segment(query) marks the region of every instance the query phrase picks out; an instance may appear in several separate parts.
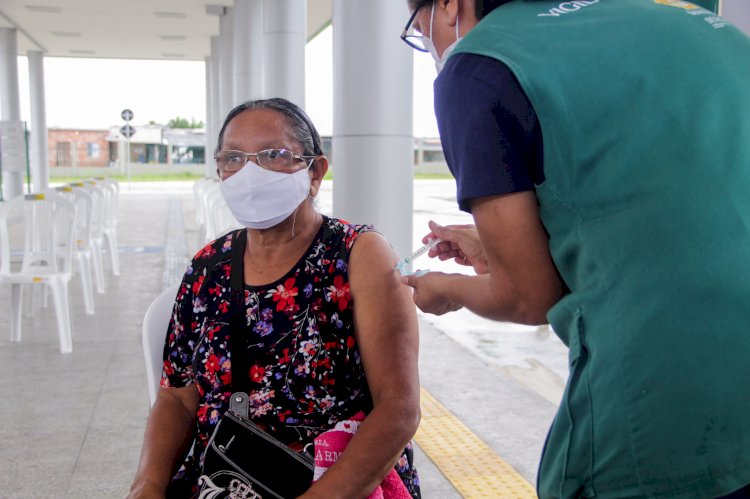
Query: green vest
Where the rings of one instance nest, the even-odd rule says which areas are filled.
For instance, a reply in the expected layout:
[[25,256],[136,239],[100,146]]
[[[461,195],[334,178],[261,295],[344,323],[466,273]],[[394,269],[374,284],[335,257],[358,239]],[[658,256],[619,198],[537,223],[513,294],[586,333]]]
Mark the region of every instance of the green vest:
[[503,61],[516,76],[539,117],[543,135],[545,182],[537,186],[541,218],[548,232],[552,259],[571,291],[547,314],[554,330],[569,347],[570,376],[540,464],[538,486],[540,497],[712,497],[728,493],[750,483],[750,38],[710,12],[676,0],[580,0],[571,2],[515,0],[496,9],[467,34],[454,51],[484,55]]

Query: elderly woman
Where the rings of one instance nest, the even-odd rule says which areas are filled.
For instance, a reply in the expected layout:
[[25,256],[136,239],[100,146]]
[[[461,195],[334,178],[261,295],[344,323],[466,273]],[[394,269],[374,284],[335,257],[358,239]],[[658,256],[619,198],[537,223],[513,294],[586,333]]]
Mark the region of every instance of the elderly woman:
[[[366,498],[394,467],[410,494],[419,498],[418,480],[412,462],[410,441],[419,423],[418,327],[411,295],[394,270],[397,259],[387,241],[370,226],[355,225],[320,214],[313,204],[328,166],[316,130],[302,109],[280,98],[247,102],[230,111],[220,132],[215,156],[224,196],[236,219],[248,228],[226,234],[199,251],[188,268],[177,296],[165,346],[162,388],[148,420],[140,462],[129,497],[196,497],[203,454],[216,424],[226,410],[231,389],[231,355],[246,355],[251,393],[249,417],[293,449],[300,450],[321,433],[361,411],[368,415],[338,461],[304,494],[304,498]],[[246,350],[229,354],[225,335],[230,323],[230,250],[242,230],[248,231],[244,257],[244,311],[243,332],[248,338]]]

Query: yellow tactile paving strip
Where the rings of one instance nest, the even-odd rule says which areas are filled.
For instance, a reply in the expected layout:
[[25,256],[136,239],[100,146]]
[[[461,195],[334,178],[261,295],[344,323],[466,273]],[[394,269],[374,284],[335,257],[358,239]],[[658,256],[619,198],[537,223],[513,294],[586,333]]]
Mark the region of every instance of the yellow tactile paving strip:
[[534,487],[514,469],[509,465],[434,398],[429,392],[421,388],[421,401],[422,419],[414,440],[464,498],[519,498],[524,499],[537,497]]

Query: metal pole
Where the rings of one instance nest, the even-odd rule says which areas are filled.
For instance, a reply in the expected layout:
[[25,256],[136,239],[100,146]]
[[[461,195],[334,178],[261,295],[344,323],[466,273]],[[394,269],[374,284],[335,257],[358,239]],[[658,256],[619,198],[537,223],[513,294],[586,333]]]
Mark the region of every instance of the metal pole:
[[130,141],[128,136],[126,139],[126,154],[127,162],[126,162],[128,185],[128,190],[130,191],[132,186],[131,181],[131,169],[130,146]]

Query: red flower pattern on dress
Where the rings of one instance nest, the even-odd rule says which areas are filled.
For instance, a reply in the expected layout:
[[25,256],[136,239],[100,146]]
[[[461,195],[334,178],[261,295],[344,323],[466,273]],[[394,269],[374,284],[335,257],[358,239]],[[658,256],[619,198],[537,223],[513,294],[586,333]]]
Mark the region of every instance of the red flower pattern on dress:
[[202,275],[193,283],[192,288],[192,293],[197,294],[200,290],[205,278],[206,277]]
[[337,304],[340,311],[344,310],[348,307],[350,299],[350,286],[348,282],[344,282],[342,275],[336,275],[334,279],[333,285],[328,287],[328,299]]
[[298,289],[295,285],[295,277],[291,277],[285,280],[284,285],[278,285],[277,288],[270,292],[273,301],[277,303],[276,307],[276,311],[282,311],[289,307],[293,306],[295,303],[295,298],[298,294]]
[[252,382],[256,383],[260,383],[263,379],[265,373],[265,369],[261,366],[257,365],[253,365],[250,369],[249,376]]
[[206,366],[207,371],[211,373],[211,374],[215,374],[219,370],[220,366],[220,360],[217,356],[213,354],[209,356]]

